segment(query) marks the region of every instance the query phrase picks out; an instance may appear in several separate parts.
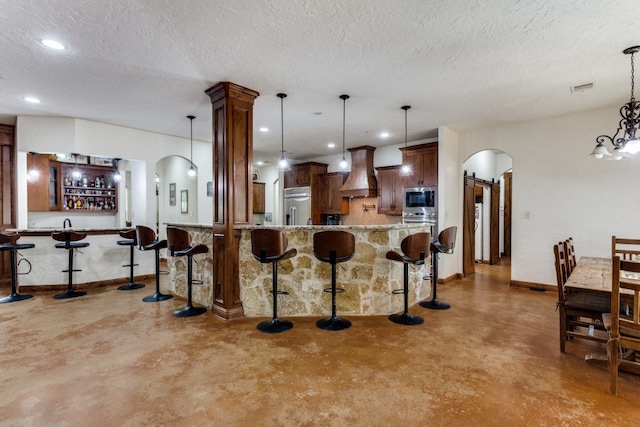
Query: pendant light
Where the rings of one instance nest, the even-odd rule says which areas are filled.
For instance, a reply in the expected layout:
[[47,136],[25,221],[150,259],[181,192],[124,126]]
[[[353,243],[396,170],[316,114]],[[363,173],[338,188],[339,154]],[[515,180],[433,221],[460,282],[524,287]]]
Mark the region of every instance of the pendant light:
[[[412,170],[409,164],[405,162],[404,162],[401,168],[400,175],[403,176],[409,176],[413,174]],[[406,150],[408,144],[407,139],[407,111],[412,107],[408,106],[402,106],[401,108],[404,110],[405,114],[405,148]]]
[[283,104],[283,99],[288,96],[284,93],[278,93],[276,97],[280,98],[281,104],[281,155],[278,164],[278,171],[286,171],[290,170],[290,166],[284,155],[284,137]]
[[77,158],[79,154],[75,153],[70,154],[75,158],[75,167],[72,173],[72,177],[76,179],[74,180],[78,180],[81,178],[81,174],[78,168],[78,163]]
[[192,115],[188,115],[187,118],[190,119],[191,129],[191,139],[190,137],[191,145],[190,166],[189,171],[188,169],[187,175],[192,178],[197,176],[197,174],[192,161],[193,157],[193,127],[192,123],[194,118],[195,120],[195,116]]
[[38,180],[39,176],[39,172],[37,168],[36,167],[36,152],[30,152],[28,153],[32,155],[32,165],[29,171],[28,172],[28,179],[29,181],[34,182]]
[[119,182],[121,179],[122,178],[119,170],[119,160],[122,160],[119,158],[113,158],[116,169],[114,176],[114,181]]
[[[633,46],[622,51],[626,55],[630,55],[631,61],[631,94],[630,101],[622,106],[619,111],[621,118],[619,122],[617,130],[613,136],[601,135],[596,138],[597,144],[591,154],[597,159],[607,158],[617,160],[627,157],[631,157],[640,151],[640,103],[635,100],[634,91],[634,54],[640,52],[640,46]],[[609,141],[613,147],[613,156],[604,145],[605,141]]]
[[346,100],[349,99],[349,95],[344,95],[344,94],[339,97],[343,100],[343,137],[342,135],[343,142],[342,153],[343,155],[340,164],[341,169],[346,171],[348,167],[348,163],[345,156],[345,133],[346,111]]

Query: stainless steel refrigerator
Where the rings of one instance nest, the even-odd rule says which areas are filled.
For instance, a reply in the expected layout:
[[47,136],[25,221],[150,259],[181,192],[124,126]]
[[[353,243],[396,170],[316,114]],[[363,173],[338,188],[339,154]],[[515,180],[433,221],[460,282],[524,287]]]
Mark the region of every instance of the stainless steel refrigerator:
[[287,225],[303,225],[311,223],[311,187],[295,187],[293,188],[285,188],[284,191],[284,223]]

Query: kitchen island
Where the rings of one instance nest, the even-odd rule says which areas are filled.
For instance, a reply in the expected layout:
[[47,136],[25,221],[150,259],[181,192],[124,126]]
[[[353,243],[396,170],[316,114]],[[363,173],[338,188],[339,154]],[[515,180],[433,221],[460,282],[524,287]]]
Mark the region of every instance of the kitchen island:
[[[74,288],[86,289],[103,286],[128,283],[131,270],[123,264],[129,264],[130,247],[116,244],[118,240],[124,240],[118,233],[130,228],[31,228],[7,230],[21,234],[20,243],[34,243],[36,248],[20,251],[18,259],[25,258],[31,265],[31,273],[18,276],[20,292],[59,291],[66,289],[68,280],[68,273],[62,271],[68,269],[68,250],[55,248],[56,241],[51,237],[52,232],[71,231],[88,234],[83,242],[90,243],[88,247],[74,251],[74,269],[82,269],[73,275]],[[155,261],[152,253],[141,252],[135,248],[135,280],[151,280],[155,275]],[[22,273],[28,271],[29,266],[21,261],[17,272]]]

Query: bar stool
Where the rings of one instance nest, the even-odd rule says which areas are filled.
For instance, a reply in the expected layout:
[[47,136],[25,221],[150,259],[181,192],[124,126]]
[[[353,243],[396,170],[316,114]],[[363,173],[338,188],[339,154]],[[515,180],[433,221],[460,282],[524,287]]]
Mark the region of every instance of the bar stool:
[[268,229],[254,229],[251,233],[252,252],[255,258],[262,263],[272,263],[272,290],[271,290],[273,301],[273,315],[271,320],[265,320],[257,325],[257,329],[266,333],[279,333],[290,329],[294,326],[291,321],[277,319],[277,294],[288,295],[287,291],[279,291],[277,288],[277,278],[278,262],[287,259],[294,257],[297,253],[296,249],[287,250],[288,243],[288,239],[280,230]]
[[206,312],[206,307],[194,307],[192,304],[192,284],[202,284],[202,281],[194,281],[192,277],[192,261],[193,255],[207,253],[208,249],[206,245],[201,244],[191,247],[191,235],[185,230],[173,227],[167,227],[167,241],[171,256],[179,257],[182,256],[187,256],[187,287],[188,291],[187,306],[173,312],[173,316],[178,317],[189,317],[199,315]]
[[146,286],[143,284],[138,284],[134,283],[134,266],[137,266],[139,264],[134,264],[134,247],[137,246],[136,229],[129,230],[119,231],[120,236],[127,240],[118,240],[116,244],[123,246],[130,246],[130,260],[129,264],[122,265],[125,267],[129,267],[130,271],[130,280],[128,284],[121,286],[116,289],[121,290],[132,290],[142,288]]
[[[167,294],[162,294],[160,291],[159,279],[160,271],[160,258],[159,253],[160,249],[167,248],[167,239],[159,241],[153,229],[139,224],[136,228],[136,237],[139,249],[143,251],[150,250],[155,250],[155,271],[156,275],[155,280],[155,293],[142,299],[145,302],[157,302],[173,298],[173,295]],[[162,274],[168,274],[168,271],[163,271]]]
[[401,245],[402,254],[392,251],[386,252],[386,258],[393,261],[398,261],[404,263],[404,285],[402,289],[397,289],[392,291],[393,294],[404,294],[404,312],[390,315],[389,319],[395,323],[407,325],[419,325],[425,321],[422,317],[415,315],[411,315],[408,311],[408,290],[409,264],[418,265],[425,265],[425,258],[429,252],[431,237],[430,233],[426,232],[421,232],[406,237],[402,240]]
[[32,298],[32,295],[20,295],[17,291],[17,271],[16,254],[18,250],[34,248],[34,244],[27,243],[23,244],[18,244],[17,241],[21,236],[17,233],[4,232],[0,234],[0,251],[3,252],[8,251],[10,255],[11,292],[10,295],[0,299],[0,303],[7,303],[20,301]]
[[433,298],[429,301],[420,301],[419,305],[423,307],[431,309],[443,310],[451,308],[449,304],[440,302],[437,298],[438,262],[438,254],[443,253],[452,254],[454,249],[457,230],[456,225],[445,229],[440,232],[437,240],[432,243],[430,248],[432,260],[432,274],[431,278],[433,290]]
[[331,264],[331,288],[327,288],[322,291],[326,292],[330,292],[332,300],[332,312],[331,317],[318,320],[315,324],[321,329],[332,331],[336,331],[349,328],[352,323],[347,319],[336,317],[336,294],[344,292],[344,288],[336,288],[336,264],[351,259],[355,251],[355,238],[353,234],[343,231],[333,230],[331,231],[324,231],[315,233],[313,237],[313,249],[315,257],[322,262],[327,262]]
[[87,293],[83,291],[77,291],[73,289],[73,272],[82,271],[81,269],[73,269],[73,258],[74,250],[81,248],[88,247],[90,243],[84,242],[78,242],[86,237],[86,233],[82,233],[71,231],[63,231],[59,232],[53,232],[52,237],[54,240],[64,242],[62,243],[56,243],[54,248],[60,248],[68,250],[68,269],[61,272],[68,272],[68,290],[61,294],[54,295],[53,299],[68,299],[82,296]]

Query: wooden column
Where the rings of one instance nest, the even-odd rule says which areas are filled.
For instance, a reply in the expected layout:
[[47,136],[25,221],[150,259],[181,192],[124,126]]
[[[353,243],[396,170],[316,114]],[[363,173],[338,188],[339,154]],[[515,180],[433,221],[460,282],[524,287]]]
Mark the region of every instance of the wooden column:
[[213,119],[213,219],[213,295],[212,314],[228,320],[243,316],[239,284],[239,254],[240,232],[233,229],[238,225],[250,225],[252,221],[252,150],[252,111],[254,100],[260,93],[229,82],[221,82],[204,91],[211,98]]

